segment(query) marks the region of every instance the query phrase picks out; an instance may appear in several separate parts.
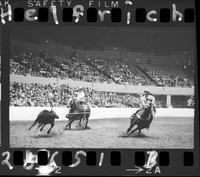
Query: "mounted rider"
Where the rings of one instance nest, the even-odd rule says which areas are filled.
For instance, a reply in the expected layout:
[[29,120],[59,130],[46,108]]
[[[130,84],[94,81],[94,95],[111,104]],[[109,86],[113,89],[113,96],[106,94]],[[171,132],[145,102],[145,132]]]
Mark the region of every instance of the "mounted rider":
[[[152,103],[153,107],[153,117],[155,116],[156,110],[155,102],[155,98],[152,93],[148,92],[150,91],[145,90],[143,95],[140,95],[140,109],[135,112],[131,117],[132,118],[136,117],[135,116],[139,119],[143,119],[144,120],[148,118],[149,117],[143,117],[146,115],[144,115],[146,108],[148,108]],[[147,126],[148,129],[149,127],[149,126],[151,122],[151,120]]]
[[84,109],[84,106],[86,102],[86,98],[85,93],[83,88],[80,88],[75,92],[74,93],[70,99],[69,98],[70,112],[68,113],[72,113],[78,108],[82,109],[80,110]]
[[72,94],[71,98],[69,100],[69,105],[70,109],[68,115],[67,113],[66,118],[69,118],[71,120],[79,120],[79,124],[77,125],[78,127],[82,126],[82,125],[81,121],[83,120],[85,124],[86,128],[87,127],[88,121],[88,119],[90,115],[90,109],[86,101],[86,96],[85,91],[84,89],[80,87],[75,91]]

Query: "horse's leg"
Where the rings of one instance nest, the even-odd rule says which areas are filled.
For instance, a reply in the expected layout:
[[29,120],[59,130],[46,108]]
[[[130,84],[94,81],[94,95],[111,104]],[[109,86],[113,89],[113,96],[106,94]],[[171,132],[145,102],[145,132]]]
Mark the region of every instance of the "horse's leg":
[[[130,126],[129,127],[126,132],[128,134],[130,130],[134,127],[135,123],[133,122],[136,120],[131,120]],[[133,119],[135,119],[134,117]]]
[[69,125],[69,129],[71,129],[71,124],[76,120],[73,119]]
[[37,128],[38,129],[43,125],[41,124],[39,124]]
[[147,128],[149,128],[153,119],[153,118],[152,116],[148,123]]
[[86,118],[85,130],[87,128],[88,122],[88,118]]
[[50,124],[52,125],[51,126],[47,133],[49,134],[51,130],[54,126],[54,122]]
[[129,136],[137,130],[138,130],[138,124],[137,127],[130,132],[128,133],[128,137]]
[[126,132],[128,135],[128,132],[132,129],[133,125],[131,124],[127,130]]
[[141,131],[141,129],[139,129],[138,133],[138,137],[140,135]]
[[74,120],[72,118],[66,126],[65,128],[66,130],[68,126],[70,130],[71,129],[71,125]]
[[126,132],[127,133],[132,129],[133,125],[131,122],[130,125]]
[[37,121],[38,120],[35,120],[31,127],[28,129],[29,131],[33,128],[32,127],[36,125]]
[[68,127],[71,120],[70,119],[68,123],[65,127],[66,130],[67,128]]
[[41,131],[42,131],[46,124],[43,124],[43,125],[40,130]]
[[79,121],[79,126],[80,128],[81,124],[82,117]]
[[88,127],[88,123],[90,115],[90,109],[85,112],[87,112],[85,116],[86,116],[85,119],[86,117],[85,129]]
[[[85,124],[84,129],[85,129],[87,125],[86,124],[87,120],[87,116],[85,112],[84,110],[82,120],[83,120]],[[86,122],[85,123],[85,121],[86,121]]]

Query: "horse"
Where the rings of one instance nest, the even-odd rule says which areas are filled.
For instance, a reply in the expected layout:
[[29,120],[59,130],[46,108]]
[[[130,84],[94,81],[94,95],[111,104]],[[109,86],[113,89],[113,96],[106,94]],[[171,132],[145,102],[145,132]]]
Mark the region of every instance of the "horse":
[[84,119],[86,123],[85,124],[84,130],[85,128],[86,130],[88,123],[88,121],[90,114],[91,111],[89,105],[86,103],[85,102],[81,103],[81,104],[74,101],[71,104],[69,113],[65,117],[69,119],[69,123],[66,125],[65,130],[69,127],[69,129],[71,129],[71,125],[75,120],[79,120],[79,126],[81,126],[81,122],[83,118]]
[[[140,135],[142,129],[148,129],[153,119],[155,110],[155,107],[151,102],[148,107],[144,109],[144,113],[142,114],[141,118],[139,118],[134,114],[132,119],[131,117],[130,125],[126,132],[128,136],[129,136],[136,131],[139,130],[138,135]],[[132,131],[132,129],[136,124],[137,126]]]

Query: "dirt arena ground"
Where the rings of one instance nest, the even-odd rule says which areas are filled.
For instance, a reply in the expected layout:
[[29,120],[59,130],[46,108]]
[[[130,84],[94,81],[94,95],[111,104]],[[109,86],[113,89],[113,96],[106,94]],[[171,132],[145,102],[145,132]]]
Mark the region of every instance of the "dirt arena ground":
[[105,119],[95,120],[89,120],[89,129],[83,130],[76,128],[77,122],[72,123],[72,130],[63,130],[68,121],[56,121],[55,127],[54,127],[49,135],[46,133],[50,126],[51,125],[47,125],[42,132],[36,129],[37,125],[30,131],[27,130],[32,124],[34,122],[26,121],[22,122],[18,121],[10,121],[10,143],[11,147],[41,148],[193,148],[193,136],[194,118],[176,117],[171,118],[167,117],[161,117],[163,118],[156,117],[153,122],[149,130],[143,130],[141,135],[138,137],[136,133],[129,137],[124,137],[125,132],[130,123],[128,118]]

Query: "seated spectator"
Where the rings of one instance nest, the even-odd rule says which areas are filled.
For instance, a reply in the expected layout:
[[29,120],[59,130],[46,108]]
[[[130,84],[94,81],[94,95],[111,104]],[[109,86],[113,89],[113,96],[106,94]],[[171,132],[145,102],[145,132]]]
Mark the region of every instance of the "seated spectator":
[[171,87],[192,87],[193,85],[192,81],[189,80],[186,75],[180,68],[176,67],[173,65],[169,65],[153,64],[144,63],[140,64],[137,64],[158,84],[156,85]]
[[128,65],[122,61],[118,59],[98,59],[87,57],[86,59],[82,59],[78,57],[55,56],[50,56],[46,54],[42,55],[34,55],[30,52],[22,52],[24,51],[12,55],[10,62],[10,73],[14,74],[25,75],[30,75],[40,77],[46,77],[51,78],[53,77],[63,79],[70,79],[84,81],[88,82],[109,83],[113,83],[123,85],[156,85],[172,87],[192,87],[193,85],[192,81],[188,79],[185,73],[177,68],[173,66],[168,66],[157,64],[148,64]]

